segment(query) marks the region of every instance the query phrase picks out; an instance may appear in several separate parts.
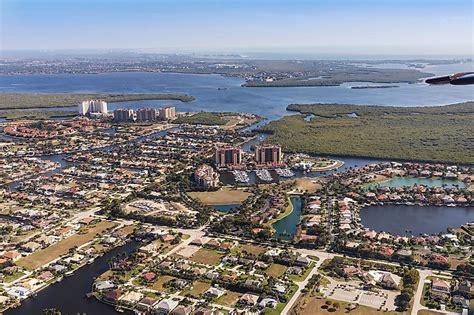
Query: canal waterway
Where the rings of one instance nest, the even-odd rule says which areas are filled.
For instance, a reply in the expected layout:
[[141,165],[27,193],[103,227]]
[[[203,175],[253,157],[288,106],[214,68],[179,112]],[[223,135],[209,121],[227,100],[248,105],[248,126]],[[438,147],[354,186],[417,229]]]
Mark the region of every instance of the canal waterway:
[[211,205],[209,206],[221,212],[226,213],[238,208],[239,206],[240,208],[240,204],[224,204],[220,205]]
[[293,239],[296,234],[297,230],[297,226],[299,222],[301,216],[302,208],[302,198],[295,196],[290,197],[290,201],[293,207],[293,211],[288,215],[280,220],[279,220],[272,224],[272,226],[275,230],[274,238],[275,237],[279,239],[288,241]]
[[43,314],[43,309],[54,308],[59,310],[64,314],[91,314],[116,315],[117,313],[114,308],[99,301],[94,298],[86,299],[86,294],[92,291],[92,286],[94,279],[109,269],[109,260],[119,254],[124,253],[131,253],[138,247],[139,243],[135,241],[131,241],[126,244],[110,251],[97,259],[91,264],[85,265],[70,276],[65,278],[60,282],[53,284],[39,292],[36,297],[30,298],[22,302],[21,306],[17,308],[8,310],[4,313],[7,315]]
[[456,228],[466,223],[474,220],[474,208],[470,207],[425,206],[384,205],[382,206],[372,206],[364,208],[360,211],[361,223],[366,227],[378,231],[385,231],[397,235],[406,235],[435,234],[446,231],[447,227]]

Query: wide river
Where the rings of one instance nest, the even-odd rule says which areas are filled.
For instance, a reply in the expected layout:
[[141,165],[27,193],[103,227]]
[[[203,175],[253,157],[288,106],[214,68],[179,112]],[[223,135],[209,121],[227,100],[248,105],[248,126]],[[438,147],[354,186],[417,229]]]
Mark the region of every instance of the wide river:
[[[410,84],[398,84],[399,88],[373,89],[351,89],[351,86],[367,85],[367,83],[349,83],[333,87],[300,87],[250,88],[240,87],[244,80],[217,75],[208,75],[134,72],[126,73],[79,74],[0,76],[0,92],[86,93],[179,93],[193,95],[197,99],[189,103],[182,103],[178,101],[139,101],[110,104],[109,110],[122,107],[135,108],[176,104],[178,111],[231,111],[255,113],[270,119],[275,119],[288,114],[286,110],[287,105],[293,103],[331,103],[415,106],[442,105],[473,100],[474,88],[463,86],[430,86],[424,83]],[[439,74],[449,74],[456,71],[468,71],[473,69],[472,63],[438,66],[429,66],[423,71]],[[77,107],[71,107],[72,111]]]

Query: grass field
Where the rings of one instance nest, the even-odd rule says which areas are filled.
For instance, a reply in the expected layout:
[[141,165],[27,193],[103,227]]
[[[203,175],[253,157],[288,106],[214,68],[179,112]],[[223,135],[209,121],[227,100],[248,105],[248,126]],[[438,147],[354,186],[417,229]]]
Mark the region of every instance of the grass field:
[[252,194],[240,189],[223,188],[219,190],[214,192],[192,192],[188,193],[191,197],[200,200],[204,204],[208,205],[231,204],[240,204]]
[[238,292],[232,291],[226,291],[225,294],[218,298],[215,303],[218,304],[225,306],[232,307],[239,299],[243,294]]
[[[422,161],[429,161],[474,164],[474,136],[474,124],[474,101],[466,103],[432,107],[402,107],[380,106],[365,106],[338,104],[316,104],[308,105],[294,104],[287,108],[303,114],[286,116],[277,121],[272,121],[261,129],[272,134],[266,141],[272,143],[278,143],[282,145],[284,150],[288,152],[300,152],[314,154],[328,154],[344,156],[353,156]],[[315,114],[314,118],[308,122],[303,119],[308,114]],[[350,113],[356,113],[357,117],[349,117]]]
[[82,245],[90,241],[99,234],[112,227],[116,226],[116,223],[104,221],[102,221],[88,228],[81,234],[76,234],[46,248],[35,252],[29,256],[19,259],[15,264],[30,270],[35,269],[67,253],[71,249]]
[[85,100],[94,99],[101,99],[110,102],[140,101],[143,100],[178,100],[184,102],[189,102],[194,100],[194,97],[188,95],[168,94],[80,94],[58,93],[0,93],[0,109],[16,109],[39,108],[62,107],[78,106],[79,103]]
[[197,252],[193,254],[189,260],[199,263],[203,264],[212,265],[218,265],[221,259],[224,255],[225,254],[222,254],[217,251],[204,248],[200,248]]
[[278,278],[284,274],[287,270],[288,269],[286,266],[278,264],[274,263],[276,264],[271,264],[265,272],[266,275]]
[[327,314],[340,315],[344,314],[357,315],[376,315],[385,314],[389,315],[402,314],[402,313],[391,311],[387,312],[383,311],[379,311],[375,309],[364,306],[359,306],[349,312],[346,308],[349,304],[345,302],[339,301],[335,301],[331,300],[331,302],[335,302],[339,303],[340,307],[335,311],[331,312],[326,309],[322,308],[325,304],[326,299],[318,297],[312,297],[309,301],[302,309],[297,310],[296,311],[294,307],[291,312],[293,314],[298,313],[296,314],[307,315],[318,314],[322,315]]
[[9,283],[25,275],[23,272],[16,272],[10,275],[5,275],[1,280],[1,282],[5,283]]
[[265,248],[261,246],[250,244],[240,244],[232,249],[232,252],[236,253],[245,252],[254,256],[258,256],[266,251],[266,248]]
[[162,254],[165,254],[171,250],[172,249],[179,245],[179,243],[177,244],[172,244],[169,242],[164,242],[159,239],[152,242],[157,245],[160,250],[161,255]]
[[318,179],[303,177],[305,178],[300,178],[296,179],[296,188],[303,191],[308,191],[309,193],[313,193],[321,189],[323,187],[322,186]]
[[200,298],[200,296],[210,288],[211,284],[211,283],[199,281],[196,281],[192,283],[192,287],[184,290],[181,293],[182,296],[190,295],[195,298]]
[[172,276],[164,275],[165,276],[160,276],[157,280],[153,282],[150,286],[153,289],[162,292],[167,291],[167,289],[163,286],[167,283],[175,279],[177,279],[176,278]]

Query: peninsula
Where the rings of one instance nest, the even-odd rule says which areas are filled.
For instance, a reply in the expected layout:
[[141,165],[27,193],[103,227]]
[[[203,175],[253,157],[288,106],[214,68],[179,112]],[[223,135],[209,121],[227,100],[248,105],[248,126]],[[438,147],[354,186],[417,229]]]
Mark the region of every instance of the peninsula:
[[179,94],[95,94],[81,94],[59,93],[0,93],[0,110],[11,109],[47,108],[58,107],[67,107],[76,106],[82,101],[88,99],[101,99],[107,102],[121,102],[134,101],[157,100],[175,100],[183,102],[190,102],[196,99],[192,96]]
[[[286,116],[263,127],[262,130],[271,134],[267,141],[271,143],[279,143],[289,152],[302,152],[312,154],[328,154],[346,156],[371,157],[390,159],[410,160],[474,164],[474,155],[472,151],[474,144],[473,138],[469,136],[474,133],[472,122],[474,118],[474,101],[466,103],[435,107],[397,107],[333,104],[293,104],[288,106],[287,110],[296,111],[301,114]],[[315,115],[309,122],[303,118],[308,115]]]

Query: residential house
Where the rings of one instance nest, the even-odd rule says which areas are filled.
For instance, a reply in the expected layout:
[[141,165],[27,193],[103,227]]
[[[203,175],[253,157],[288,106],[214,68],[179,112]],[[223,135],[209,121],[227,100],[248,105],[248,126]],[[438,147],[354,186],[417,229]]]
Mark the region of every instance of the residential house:
[[257,304],[259,297],[258,295],[247,293],[246,293],[240,297],[239,302],[243,303],[244,304],[252,306],[256,304]]

